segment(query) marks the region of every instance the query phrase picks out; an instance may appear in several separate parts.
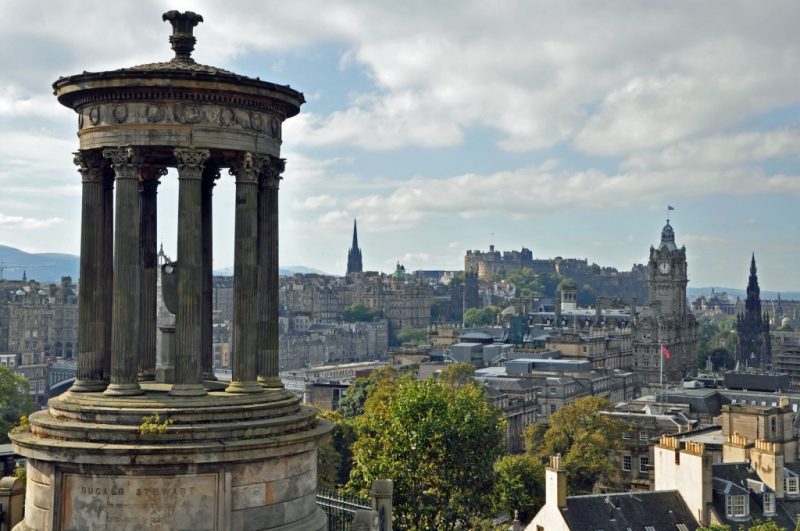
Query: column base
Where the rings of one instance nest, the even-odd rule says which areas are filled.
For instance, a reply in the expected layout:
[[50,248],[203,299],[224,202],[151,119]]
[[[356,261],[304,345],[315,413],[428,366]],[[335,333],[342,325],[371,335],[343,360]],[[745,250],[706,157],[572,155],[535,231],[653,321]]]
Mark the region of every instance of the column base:
[[207,391],[202,385],[198,384],[173,384],[172,389],[167,393],[171,396],[203,396],[207,395]]
[[108,385],[108,387],[103,394],[110,396],[132,396],[144,394],[144,390],[140,387],[138,383],[118,384],[113,383]]
[[252,381],[246,382],[236,381],[232,381],[228,387],[226,388],[226,392],[231,393],[258,393],[263,392],[262,386],[257,382]]
[[281,389],[284,387],[282,382],[279,377],[274,377],[259,378],[258,382],[261,387],[265,389]]
[[209,374],[209,372],[203,372],[202,377],[203,380],[213,381],[217,381],[218,380],[216,376],[214,374],[212,370]]
[[108,387],[109,383],[108,381],[96,380],[76,380],[76,382],[68,389],[72,392],[102,392]]
[[170,384],[174,383],[174,377],[175,371],[174,366],[168,365],[162,365],[157,369],[156,374],[156,381],[160,383],[166,383]]
[[145,371],[139,372],[138,376],[138,380],[141,381],[155,381],[156,377],[155,374],[155,370],[147,370],[149,371]]

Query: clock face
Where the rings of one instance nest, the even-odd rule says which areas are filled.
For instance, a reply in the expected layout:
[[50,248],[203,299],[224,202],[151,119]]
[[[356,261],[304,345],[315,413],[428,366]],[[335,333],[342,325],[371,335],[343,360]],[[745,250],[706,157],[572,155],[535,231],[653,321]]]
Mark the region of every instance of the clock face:
[[666,262],[663,262],[659,263],[658,268],[659,272],[663,274],[667,274],[670,272],[671,268],[670,263]]

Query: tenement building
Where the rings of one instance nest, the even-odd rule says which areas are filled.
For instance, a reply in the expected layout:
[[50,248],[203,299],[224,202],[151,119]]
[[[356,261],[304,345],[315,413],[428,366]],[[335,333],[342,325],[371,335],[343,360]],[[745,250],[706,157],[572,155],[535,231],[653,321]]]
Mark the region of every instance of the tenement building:
[[633,359],[633,370],[645,374],[648,381],[655,384],[661,381],[662,369],[664,382],[675,382],[695,373],[697,368],[697,349],[698,325],[695,316],[689,311],[686,295],[688,276],[685,246],[677,248],[674,231],[668,220],[661,233],[661,240],[657,247],[651,246],[648,270],[649,307],[632,317],[635,331]]
[[[86,72],[58,79],[53,86],[60,103],[78,113],[79,145],[75,158],[82,184],[78,359],[77,379],[71,389],[30,416],[30,429],[10,434],[14,451],[28,458],[24,530],[77,529],[90,531],[111,529],[327,530],[326,514],[316,505],[316,450],[331,426],[284,387],[278,376],[278,187],[286,164],[280,156],[282,122],[298,114],[304,96],[292,88],[196,63],[191,56],[195,44],[194,29],[204,18],[193,12],[168,11],[162,18],[173,26],[170,41],[176,57],[168,61],[97,73]],[[235,183],[233,341],[230,384],[215,381],[212,370],[212,190],[225,169]],[[156,365],[157,186],[170,173],[178,182],[177,260],[161,267],[164,304],[175,317],[174,326],[160,330],[171,338],[165,351],[172,370]]]

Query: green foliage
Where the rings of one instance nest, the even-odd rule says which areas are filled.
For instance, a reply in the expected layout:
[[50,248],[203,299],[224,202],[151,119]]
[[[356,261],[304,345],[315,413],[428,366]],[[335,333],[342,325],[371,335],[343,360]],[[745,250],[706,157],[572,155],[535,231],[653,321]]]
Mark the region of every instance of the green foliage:
[[521,522],[526,522],[533,518],[544,503],[545,495],[544,488],[545,477],[544,466],[530,455],[508,455],[500,458],[495,462],[494,467],[496,477],[493,495],[494,510],[498,513],[505,511],[513,516],[515,510],[519,512]]
[[24,415],[19,418],[19,422],[15,425],[9,430],[9,434],[13,434],[25,432],[29,432],[31,428],[30,429],[30,424],[28,416]]
[[26,379],[14,373],[4,366],[0,366],[0,443],[9,443],[8,435],[12,428],[22,421],[21,417],[27,416],[33,411],[34,407],[33,401],[28,393],[28,383]]
[[372,309],[361,303],[357,303],[350,306],[343,311],[342,317],[345,322],[372,322],[378,320],[380,316],[380,311]]
[[538,276],[529,268],[524,268],[511,271],[504,275],[497,275],[496,280],[502,280],[514,284],[516,291],[516,296],[521,297],[533,297],[542,296],[543,288]]
[[324,411],[317,415],[331,422],[334,426],[328,441],[318,449],[318,479],[321,486],[337,490],[347,483],[352,465],[352,446],[355,441],[355,432],[352,421],[343,417],[338,411]]
[[771,520],[763,521],[757,520],[755,524],[749,527],[749,531],[785,531],[782,527],[778,526],[775,522]]
[[162,421],[158,413],[154,413],[153,415],[143,417],[138,429],[138,433],[143,436],[150,435],[156,435],[165,433],[174,420],[168,419]]
[[464,312],[464,327],[470,327],[487,326],[495,323],[497,314],[500,313],[501,309],[494,306],[490,306],[482,309],[476,308],[470,308]]
[[395,379],[383,379],[369,395],[364,408],[364,414],[355,420],[357,439],[353,447],[353,467],[348,488],[366,493],[373,479],[392,478],[394,482],[394,526],[398,529],[434,529],[451,530],[469,524],[472,517],[478,518],[490,515],[490,494],[493,484],[493,463],[502,452],[505,428],[500,412],[488,405],[483,389],[475,383],[453,386],[433,380],[418,381],[407,376]]
[[25,466],[20,466],[18,463],[17,465],[12,472],[12,476],[19,479],[26,480],[27,478],[27,467]]
[[710,524],[712,525],[697,528],[697,531],[731,531],[731,527],[727,525],[715,524]]
[[401,344],[410,343],[417,345],[426,344],[428,341],[428,334],[426,328],[407,327],[402,328],[397,334],[397,338]]
[[526,445],[529,439],[537,446],[528,446],[536,457],[543,461],[552,455],[560,454],[567,473],[569,495],[590,494],[598,483],[610,484],[614,482],[617,472],[617,467],[609,457],[613,450],[619,447],[622,434],[628,427],[623,423],[600,412],[612,410],[611,402],[603,398],[591,396],[578,399],[550,416],[549,426],[540,441],[536,441],[536,434],[526,432]]
[[474,381],[472,378],[475,372],[475,368],[473,365],[464,363],[456,363],[448,366],[439,376],[440,381],[445,385],[453,387],[468,384]]
[[393,378],[393,371],[391,367],[387,367],[381,370],[372,372],[368,377],[355,379],[346,392],[344,396],[340,399],[338,411],[344,419],[352,419],[364,413],[364,405],[369,395],[375,388],[380,380]]

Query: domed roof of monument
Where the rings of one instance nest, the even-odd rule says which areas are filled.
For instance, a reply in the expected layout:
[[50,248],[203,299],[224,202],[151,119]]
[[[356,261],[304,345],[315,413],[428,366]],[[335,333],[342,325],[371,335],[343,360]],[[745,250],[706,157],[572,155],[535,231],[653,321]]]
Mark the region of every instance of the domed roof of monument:
[[577,285],[576,281],[570,278],[564,278],[559,284],[557,289],[559,290],[568,289],[576,289]]
[[661,241],[659,245],[659,250],[667,249],[671,251],[677,250],[677,247],[675,243],[675,236],[674,231],[669,222],[668,219],[666,224],[662,230],[661,235]]
[[239,86],[241,92],[252,93],[253,89],[260,92],[269,91],[288,103],[286,117],[299,113],[299,105],[305,102],[303,94],[286,85],[281,85],[242,75],[214,66],[199,64],[191,56],[196,40],[193,34],[194,27],[204,20],[202,16],[191,11],[181,12],[172,10],[163,14],[162,19],[171,23],[173,32],[169,40],[176,57],[168,61],[149,63],[100,72],[88,72],[59,78],[53,85],[55,93],[62,104],[72,106],[78,94],[88,90],[95,91],[105,89],[123,90],[125,86],[134,87],[148,86],[161,87],[165,78],[171,82],[182,81],[203,85],[206,90],[221,90],[220,83],[226,84],[224,89],[229,90],[231,85]]

